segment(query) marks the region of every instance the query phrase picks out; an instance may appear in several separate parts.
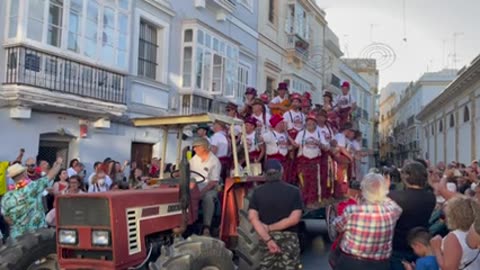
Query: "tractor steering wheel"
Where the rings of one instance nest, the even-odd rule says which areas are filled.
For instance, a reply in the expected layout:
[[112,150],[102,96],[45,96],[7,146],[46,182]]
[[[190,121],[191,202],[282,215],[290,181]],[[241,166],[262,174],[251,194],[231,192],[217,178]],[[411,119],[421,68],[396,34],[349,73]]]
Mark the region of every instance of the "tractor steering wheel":
[[[201,174],[200,173],[196,171],[190,170],[190,173],[196,174],[196,175],[200,176],[202,180],[200,181],[196,181],[197,185],[198,184],[202,183],[206,181],[206,177]],[[170,177],[173,179],[177,178],[179,177],[175,177],[175,174],[179,172],[181,170],[175,170],[170,173]]]

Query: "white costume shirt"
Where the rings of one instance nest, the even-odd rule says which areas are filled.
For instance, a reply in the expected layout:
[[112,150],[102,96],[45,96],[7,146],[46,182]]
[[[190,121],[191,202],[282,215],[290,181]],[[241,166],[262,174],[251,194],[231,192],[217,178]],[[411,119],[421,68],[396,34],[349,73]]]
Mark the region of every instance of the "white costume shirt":
[[286,98],[286,96],[283,98],[282,98],[278,95],[274,97],[271,101],[271,103],[276,104],[282,103]]
[[[200,157],[196,155],[191,158],[189,162],[190,170],[198,173],[205,177],[206,181],[198,184],[200,189],[201,190],[206,187],[209,181],[220,181],[221,164],[218,158],[212,153],[210,153],[208,159],[203,162]],[[190,175],[195,178],[197,182],[202,181],[202,177],[193,173]]]
[[296,137],[295,141],[300,147],[298,152],[298,156],[303,156],[310,159],[316,158],[321,155],[320,145],[322,142],[322,136],[318,129],[312,133],[307,130],[303,130],[298,133]]
[[263,140],[266,145],[266,154],[269,155],[282,154],[280,155],[286,156],[288,153],[288,137],[287,133],[279,133],[273,130],[268,132],[263,135]]
[[340,146],[346,149],[347,149],[350,141],[349,141],[343,133],[339,133],[335,135],[335,139],[337,142],[338,146]]
[[220,158],[224,157],[228,155],[228,141],[226,136],[224,132],[216,132],[210,139],[210,141],[211,145],[217,147],[217,151],[216,156]]
[[346,95],[338,95],[334,100],[334,105],[339,108],[342,109],[350,107],[356,102],[350,92]]
[[256,131],[255,131],[250,134],[246,134],[246,138],[248,150],[250,154],[250,152],[259,151],[259,146],[261,143],[257,140],[259,139],[256,133]]
[[323,138],[324,142],[321,143],[323,144],[327,144],[329,145],[331,140],[335,138],[333,138],[334,135],[332,130],[330,129],[325,125],[324,127],[317,126],[317,130],[319,131]]
[[260,129],[262,134],[267,132],[269,130],[270,126],[269,122],[271,117],[271,116],[268,112],[265,116],[265,123],[264,120],[263,114],[262,114],[258,116],[254,114],[252,114],[252,118],[253,116],[257,121],[257,128],[259,128]]
[[305,115],[301,112],[299,111],[297,112],[293,110],[289,110],[283,114],[283,119],[284,117],[286,124],[287,122],[287,128],[288,130],[292,129],[296,129],[298,131],[304,129],[305,123]]

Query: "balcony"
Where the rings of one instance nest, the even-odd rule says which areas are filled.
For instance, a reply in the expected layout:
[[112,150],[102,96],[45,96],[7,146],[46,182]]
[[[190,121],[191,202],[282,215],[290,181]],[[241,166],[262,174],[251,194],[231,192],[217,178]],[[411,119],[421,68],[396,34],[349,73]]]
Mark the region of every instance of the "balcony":
[[288,62],[291,64],[294,63],[299,69],[303,66],[303,62],[307,62],[309,58],[309,43],[297,35],[295,34],[288,34],[287,37],[287,48],[286,46]]
[[124,76],[100,68],[94,67],[36,50],[24,47],[15,47],[11,48],[7,48],[7,64],[5,84],[25,85],[42,88],[57,92],[78,95],[84,97],[91,98],[103,101],[121,104],[126,104],[126,98],[124,84]]
[[48,100],[51,105],[67,107],[72,104],[72,109],[79,109],[83,111],[99,111],[110,114],[121,115],[126,109],[126,99],[125,76],[121,74],[86,64],[60,56],[43,52],[39,50],[22,46],[6,48],[6,75],[3,84],[3,96],[11,101],[16,98],[15,104],[30,107],[37,105],[45,105]]

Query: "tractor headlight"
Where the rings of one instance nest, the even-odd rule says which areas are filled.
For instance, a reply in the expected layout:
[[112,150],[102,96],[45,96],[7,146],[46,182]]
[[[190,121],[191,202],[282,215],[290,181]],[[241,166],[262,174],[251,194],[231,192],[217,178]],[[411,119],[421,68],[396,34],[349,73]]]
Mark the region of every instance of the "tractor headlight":
[[78,243],[77,240],[78,240],[77,235],[77,231],[75,230],[65,230],[63,229],[59,231],[59,243],[62,244],[70,245],[74,245]]
[[92,231],[92,244],[96,246],[109,246],[110,244],[110,232],[105,230],[96,230]]

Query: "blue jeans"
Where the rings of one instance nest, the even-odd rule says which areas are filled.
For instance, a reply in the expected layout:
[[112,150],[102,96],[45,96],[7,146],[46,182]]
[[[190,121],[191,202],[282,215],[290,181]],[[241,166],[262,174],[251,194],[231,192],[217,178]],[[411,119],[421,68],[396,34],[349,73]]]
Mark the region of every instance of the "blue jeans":
[[413,252],[405,251],[393,251],[390,260],[390,270],[403,270],[405,269],[402,263],[402,261],[414,262],[418,258],[417,257]]

